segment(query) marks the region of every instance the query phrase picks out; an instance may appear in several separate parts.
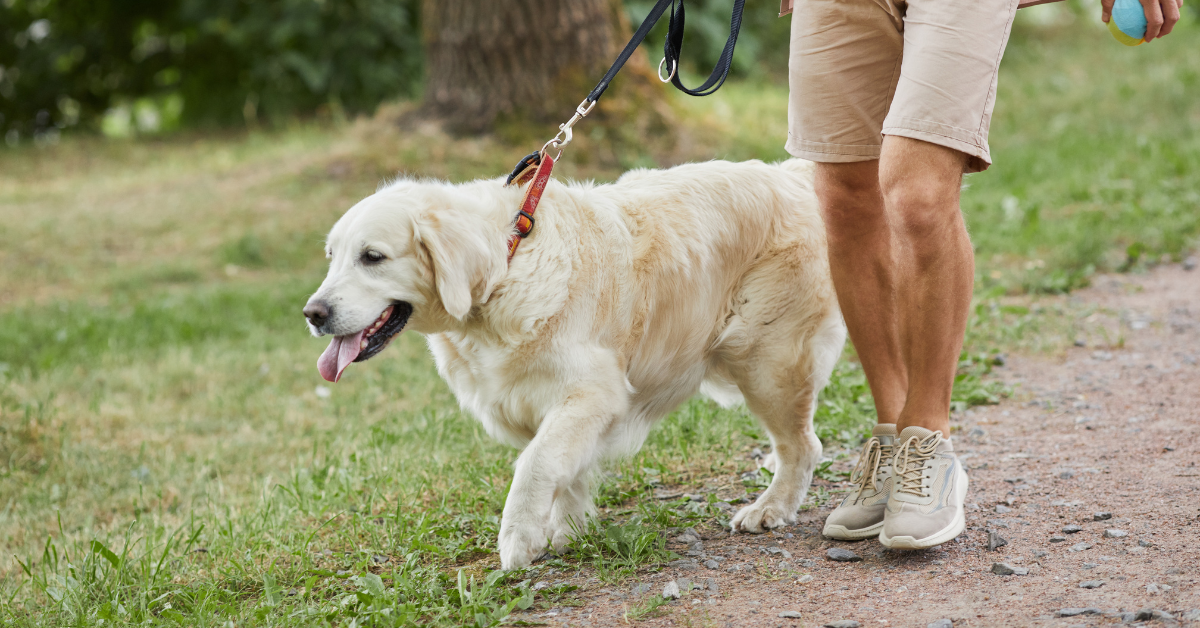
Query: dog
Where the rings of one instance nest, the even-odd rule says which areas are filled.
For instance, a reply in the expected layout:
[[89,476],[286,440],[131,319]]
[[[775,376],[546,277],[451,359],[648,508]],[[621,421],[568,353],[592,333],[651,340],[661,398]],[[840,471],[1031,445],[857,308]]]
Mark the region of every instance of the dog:
[[376,356],[404,328],[425,335],[440,374],[465,410],[473,414],[493,437],[520,448],[497,542],[503,569],[519,568],[564,545],[594,511],[589,482],[599,462],[636,453],[654,424],[699,391],[726,406],[744,402],[768,430],[773,449],[762,465],[775,472],[769,488],[732,518],[732,530],[756,533],[795,522],[822,449],[812,425],[816,402],[841,353],[846,333],[830,277],[824,229],[813,190],[813,164],[791,159],[779,164],[713,161],[659,170],[633,170],[610,184],[549,182],[536,213],[536,225],[509,261],[507,244],[525,191],[500,179],[457,184],[408,179],[393,181],[351,208],[333,227],[327,238],[328,275],[303,310],[313,335],[334,337],[317,364],[323,378],[336,382],[350,364]]

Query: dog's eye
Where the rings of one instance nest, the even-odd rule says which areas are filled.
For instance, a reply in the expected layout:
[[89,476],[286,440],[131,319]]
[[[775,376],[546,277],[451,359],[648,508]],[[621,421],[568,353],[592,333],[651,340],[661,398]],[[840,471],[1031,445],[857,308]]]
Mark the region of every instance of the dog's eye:
[[381,262],[386,259],[384,255],[377,251],[370,250],[363,252],[361,259],[364,264],[375,264]]

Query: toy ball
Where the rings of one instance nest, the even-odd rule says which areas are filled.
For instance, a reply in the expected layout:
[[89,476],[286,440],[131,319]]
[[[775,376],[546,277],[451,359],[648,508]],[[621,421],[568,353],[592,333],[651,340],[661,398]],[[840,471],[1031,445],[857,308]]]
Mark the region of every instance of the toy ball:
[[1128,46],[1136,46],[1143,43],[1147,28],[1147,20],[1142,6],[1138,0],[1115,0],[1112,10],[1111,17],[1108,23],[1108,28],[1115,38],[1121,43]]

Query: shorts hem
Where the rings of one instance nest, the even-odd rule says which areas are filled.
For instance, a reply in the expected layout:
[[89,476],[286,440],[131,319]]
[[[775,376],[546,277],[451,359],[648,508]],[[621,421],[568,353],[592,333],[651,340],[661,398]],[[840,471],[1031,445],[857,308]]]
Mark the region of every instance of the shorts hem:
[[807,141],[794,137],[789,137],[784,149],[794,157],[820,163],[842,163],[878,160],[880,156],[881,147],[877,145],[848,145]]
[[992,163],[988,147],[973,139],[963,139],[975,136],[973,132],[927,120],[909,119],[901,119],[883,129],[882,134],[904,137],[924,141],[956,150],[967,155],[968,159],[965,165],[965,172],[971,173],[985,171]]

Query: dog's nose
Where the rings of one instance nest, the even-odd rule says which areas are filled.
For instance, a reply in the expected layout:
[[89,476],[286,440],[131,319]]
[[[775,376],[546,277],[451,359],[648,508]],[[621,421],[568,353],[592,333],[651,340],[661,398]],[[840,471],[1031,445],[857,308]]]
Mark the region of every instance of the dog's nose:
[[304,315],[313,326],[318,328],[322,327],[329,317],[330,313],[328,305],[321,301],[311,301],[305,305],[303,311]]

